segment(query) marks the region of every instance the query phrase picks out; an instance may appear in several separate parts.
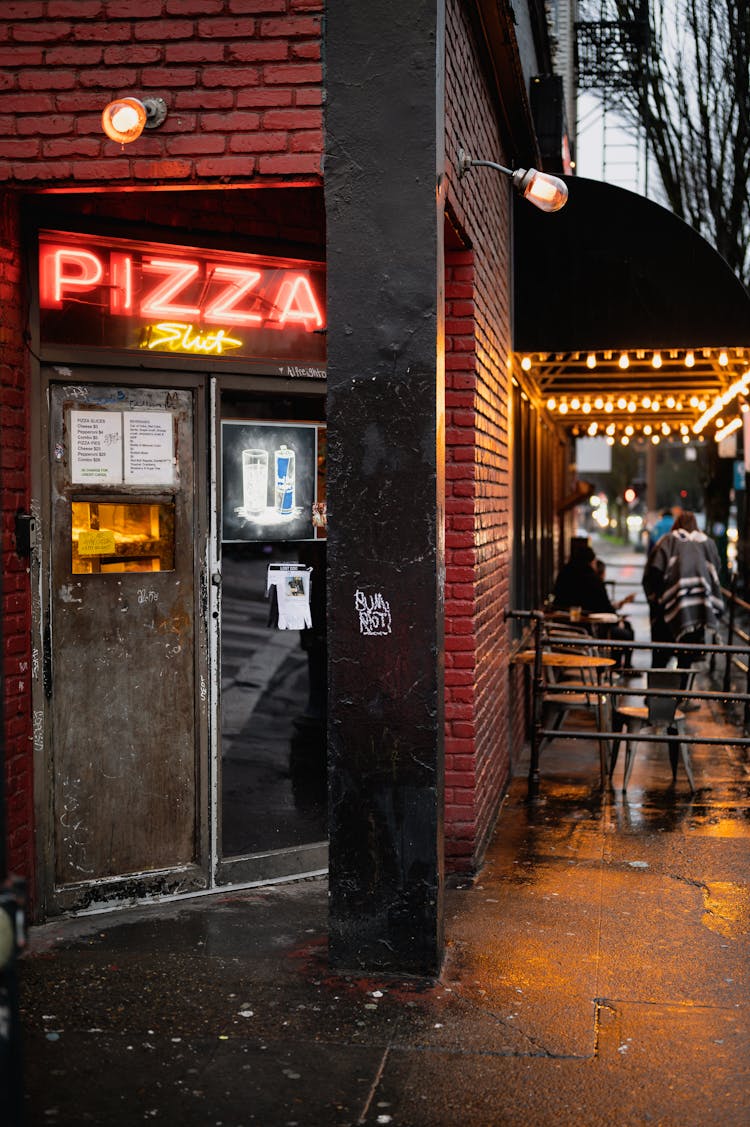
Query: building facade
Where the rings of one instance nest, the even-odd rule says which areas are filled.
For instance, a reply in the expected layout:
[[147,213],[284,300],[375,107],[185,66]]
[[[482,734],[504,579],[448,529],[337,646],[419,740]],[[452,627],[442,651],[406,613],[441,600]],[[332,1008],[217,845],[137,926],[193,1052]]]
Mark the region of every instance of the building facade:
[[[470,875],[479,863],[524,736],[523,687],[508,666],[508,608],[537,603],[548,587],[559,527],[553,508],[569,477],[565,444],[545,422],[512,359],[511,204],[508,180],[484,168],[459,176],[459,150],[509,165],[540,166],[529,89],[550,67],[543,6],[455,0],[407,6],[311,0],[134,0],[125,14],[108,0],[9,0],[0,15],[1,389],[4,713],[8,868],[28,879],[33,917],[320,871],[330,862],[333,954],[339,963],[430,969],[441,959],[440,896],[445,873]],[[120,144],[104,135],[101,113],[111,102],[133,96],[150,113],[138,140]]]

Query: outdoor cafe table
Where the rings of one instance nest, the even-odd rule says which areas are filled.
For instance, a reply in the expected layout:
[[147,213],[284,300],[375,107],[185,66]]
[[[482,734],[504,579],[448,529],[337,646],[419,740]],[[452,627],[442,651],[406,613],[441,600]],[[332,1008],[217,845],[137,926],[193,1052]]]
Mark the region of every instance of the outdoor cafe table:
[[[603,671],[616,665],[615,659],[594,655],[543,650],[540,654],[541,662],[544,667],[595,671],[598,683]],[[531,757],[529,780],[530,790],[538,786],[539,777],[538,762],[539,752],[538,723],[543,687],[537,683],[535,678],[533,682],[532,695],[532,724]],[[525,650],[517,653],[512,660],[523,665],[533,665],[536,655],[536,650]],[[607,763],[606,741],[600,739],[600,764],[602,785],[606,785]],[[599,730],[609,731],[609,726],[606,717],[602,716],[600,703],[598,710]]]

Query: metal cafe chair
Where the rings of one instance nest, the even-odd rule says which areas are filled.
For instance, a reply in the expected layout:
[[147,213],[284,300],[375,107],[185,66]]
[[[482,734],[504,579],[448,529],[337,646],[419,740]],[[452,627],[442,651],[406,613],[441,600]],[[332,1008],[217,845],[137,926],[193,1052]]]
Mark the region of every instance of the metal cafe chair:
[[[626,791],[634,763],[638,737],[643,734],[664,735],[676,735],[684,731],[685,714],[678,708],[679,700],[691,686],[695,674],[693,670],[648,670],[647,678],[648,688],[663,691],[664,696],[647,696],[647,705],[643,706],[613,704],[613,728],[625,731],[626,753],[622,790]],[[689,748],[686,743],[669,742],[668,746],[673,779],[676,780],[678,761],[681,754],[691,791],[696,791]],[[614,739],[612,743],[609,771],[611,781],[618,755],[620,739]],[[681,693],[682,679],[687,674],[687,684]]]

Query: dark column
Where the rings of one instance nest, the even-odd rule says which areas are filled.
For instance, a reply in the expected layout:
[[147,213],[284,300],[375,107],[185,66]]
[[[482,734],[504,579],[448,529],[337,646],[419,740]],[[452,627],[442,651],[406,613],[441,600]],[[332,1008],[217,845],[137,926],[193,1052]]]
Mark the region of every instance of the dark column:
[[330,958],[337,967],[435,974],[442,959],[443,749],[443,503],[444,419],[442,191],[443,153],[443,4],[428,0],[329,0],[326,6],[326,195],[328,287],[328,538],[330,885]]

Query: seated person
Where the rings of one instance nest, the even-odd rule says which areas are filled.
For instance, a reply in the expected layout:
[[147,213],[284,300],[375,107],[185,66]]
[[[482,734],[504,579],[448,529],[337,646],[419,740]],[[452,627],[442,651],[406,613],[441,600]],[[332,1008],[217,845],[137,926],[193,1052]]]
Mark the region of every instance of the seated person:
[[[560,570],[553,591],[553,606],[557,609],[567,609],[573,606],[580,606],[584,614],[608,613],[616,615],[619,608],[635,598],[635,592],[629,595],[615,605],[611,602],[604,582],[598,572],[596,555],[592,549],[587,546],[579,549]],[[610,627],[608,634],[612,639],[631,640],[635,637],[632,627],[625,618]],[[628,651],[618,650],[613,655],[618,663],[618,667],[624,670],[630,667]]]

